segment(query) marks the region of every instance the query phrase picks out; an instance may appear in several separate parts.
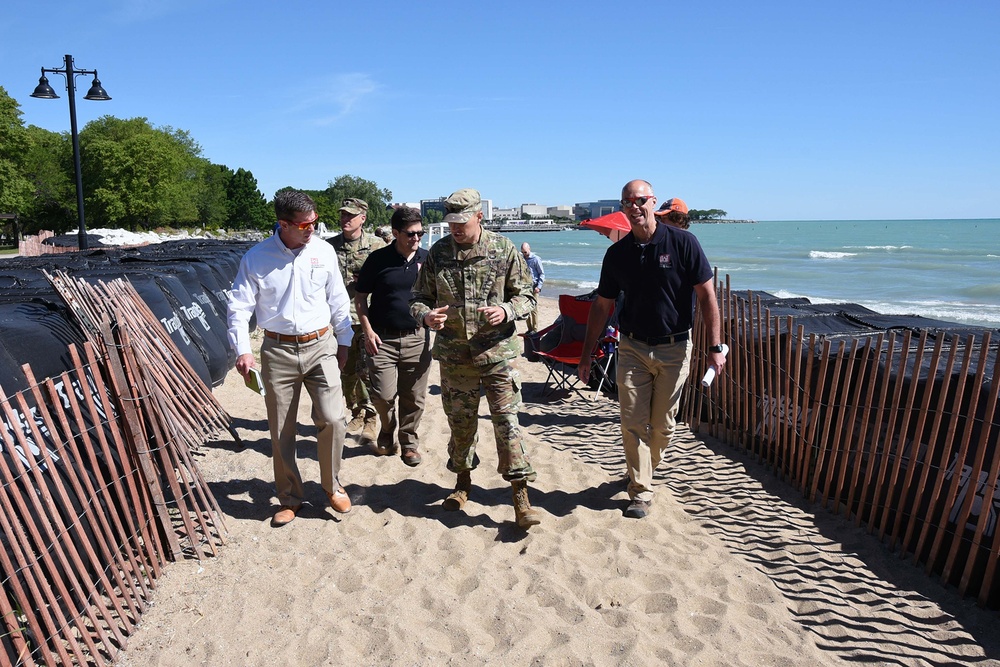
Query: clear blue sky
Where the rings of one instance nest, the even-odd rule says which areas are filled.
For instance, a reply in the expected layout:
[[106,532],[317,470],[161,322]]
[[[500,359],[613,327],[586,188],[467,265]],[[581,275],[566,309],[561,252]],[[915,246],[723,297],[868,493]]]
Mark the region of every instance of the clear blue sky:
[[390,188],[396,202],[441,196],[461,187],[476,187],[498,207],[532,203],[555,205],[617,197],[625,180],[650,179],[661,199],[680,195],[692,208],[722,208],[732,216],[760,220],[1000,217],[1000,2],[993,0],[786,2],[522,2],[173,0],[57,2],[46,0],[6,0],[0,7],[0,84],[20,103],[24,122],[60,132],[70,128],[63,78],[49,76],[63,100],[30,99],[42,67],[61,67],[64,53],[73,54],[78,68],[97,69],[112,102],[83,101],[90,77],[79,77],[77,105],[80,125],[105,114],[188,130],[211,162],[250,169],[267,197],[286,184],[316,190],[346,172]]

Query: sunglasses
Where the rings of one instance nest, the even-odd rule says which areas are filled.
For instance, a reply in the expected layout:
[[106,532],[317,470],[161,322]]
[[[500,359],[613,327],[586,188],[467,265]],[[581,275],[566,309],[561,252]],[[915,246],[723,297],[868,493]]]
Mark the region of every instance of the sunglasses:
[[641,207],[645,205],[649,200],[653,198],[652,196],[642,196],[631,199],[624,199],[620,200],[620,204],[623,209],[629,208],[631,206]]
[[299,230],[304,231],[314,227],[318,222],[319,219],[307,222],[295,223],[290,223],[290,225],[298,228]]
[[426,232],[421,230],[422,231],[412,231],[400,232],[410,238],[422,238]]

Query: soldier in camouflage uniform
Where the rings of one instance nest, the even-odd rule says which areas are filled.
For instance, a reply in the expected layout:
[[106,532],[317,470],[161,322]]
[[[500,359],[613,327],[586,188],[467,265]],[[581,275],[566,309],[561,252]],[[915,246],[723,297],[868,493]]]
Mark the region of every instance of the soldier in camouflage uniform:
[[370,396],[367,373],[360,370],[365,368],[363,336],[354,301],[357,278],[361,268],[370,253],[374,250],[385,247],[386,243],[372,233],[363,230],[369,205],[363,200],[355,198],[344,199],[340,212],[341,233],[328,240],[337,253],[340,268],[350,299],[350,314],[354,334],[348,355],[348,359],[341,376],[343,389],[348,408],[353,416],[347,430],[356,432],[361,429],[361,443],[376,448],[377,432],[377,413]]
[[519,375],[510,362],[520,354],[514,321],[525,318],[537,306],[526,262],[508,238],[481,228],[482,213],[479,192],[472,189],[461,189],[445,200],[447,213],[444,219],[452,233],[433,245],[413,287],[410,312],[414,319],[437,332],[432,353],[439,362],[443,406],[451,431],[448,468],[458,475],[455,489],[444,502],[445,510],[462,510],[471,490],[471,472],[479,463],[475,452],[481,387],[485,389],[494,428],[498,457],[498,472],[512,484],[517,525],[525,528],[540,523],[539,513],[528,502],[527,483],[536,477],[525,451],[518,416],[521,399]]

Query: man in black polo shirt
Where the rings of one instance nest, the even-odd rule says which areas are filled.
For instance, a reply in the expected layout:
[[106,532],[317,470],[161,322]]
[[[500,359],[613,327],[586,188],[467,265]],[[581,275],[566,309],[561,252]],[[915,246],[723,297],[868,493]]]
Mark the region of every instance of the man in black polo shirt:
[[692,345],[690,337],[696,298],[709,334],[709,361],[721,372],[726,360],[722,352],[719,313],[714,289],[712,268],[694,234],[658,223],[654,214],[656,200],[650,183],[636,179],[623,187],[621,205],[630,222],[631,232],[608,249],[603,262],[597,296],[589,317],[578,374],[582,381],[589,382],[592,350],[603,330],[618,293],[624,292],[624,301],[619,317],[621,337],[616,364],[622,435],[629,476],[627,517],[642,518],[648,514],[653,499],[652,476],[675,429],[675,415],[689,368]]
[[426,260],[428,251],[419,247],[423,232],[420,210],[404,207],[396,210],[391,217],[393,243],[370,254],[361,269],[357,281],[355,303],[363,333],[374,403],[380,417],[381,429],[372,450],[378,455],[392,455],[398,452],[395,437],[397,427],[402,461],[411,467],[420,464],[417,429],[424,409],[430,363],[429,331],[414,320],[409,311],[409,302],[418,271]]

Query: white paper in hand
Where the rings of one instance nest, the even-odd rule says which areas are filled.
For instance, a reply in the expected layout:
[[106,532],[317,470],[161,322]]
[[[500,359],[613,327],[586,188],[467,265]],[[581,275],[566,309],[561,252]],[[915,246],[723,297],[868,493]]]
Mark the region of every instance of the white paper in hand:
[[[709,387],[713,382],[717,373],[717,368],[713,365],[708,368],[702,380],[702,385],[705,387]],[[722,353],[724,356],[728,355],[729,349],[728,345],[723,343],[722,345]]]

